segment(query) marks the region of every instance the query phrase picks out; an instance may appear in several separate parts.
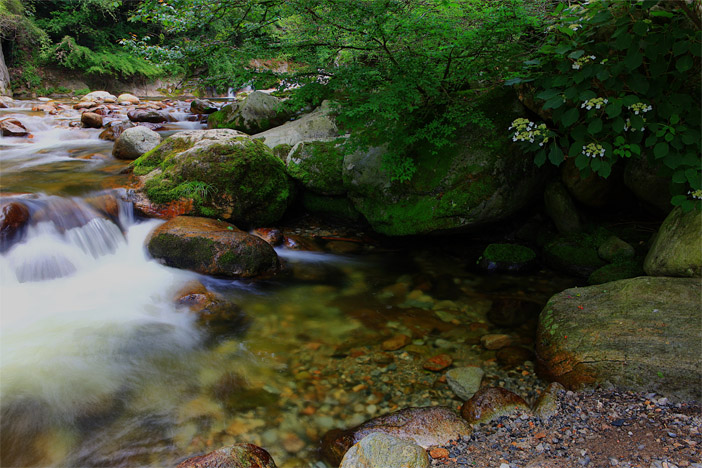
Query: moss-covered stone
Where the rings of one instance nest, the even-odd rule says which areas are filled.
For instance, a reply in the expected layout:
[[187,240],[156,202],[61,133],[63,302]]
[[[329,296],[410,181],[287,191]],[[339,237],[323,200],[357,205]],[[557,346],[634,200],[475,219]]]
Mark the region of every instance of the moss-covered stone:
[[279,267],[276,253],[271,246],[261,239],[238,229],[234,226],[224,222],[206,218],[179,216],[168,221],[152,232],[147,241],[147,249],[153,257],[172,267],[186,269],[209,275],[237,277],[267,277],[276,273]]
[[282,124],[289,118],[289,114],[284,110],[281,99],[259,91],[255,91],[247,96],[243,101],[226,105],[218,111],[211,114],[208,118],[208,128],[213,129],[222,128],[238,130],[251,135],[261,132]]
[[553,268],[566,273],[587,278],[596,270],[607,264],[598,254],[598,249],[612,234],[604,228],[598,228],[590,233],[579,233],[556,237],[544,247],[544,257],[547,263]]
[[540,315],[536,341],[537,367],[542,376],[559,382],[571,389],[593,387],[607,382],[623,389],[644,392],[654,392],[687,400],[698,400],[702,395],[702,371],[699,352],[702,339],[702,312],[699,305],[702,282],[697,278],[672,278],[644,276],[583,288],[568,289],[552,297]]
[[518,272],[527,270],[535,265],[536,255],[532,249],[524,246],[513,244],[489,244],[485,249],[478,261],[478,265],[483,269],[490,271],[503,271]]
[[288,175],[298,181],[307,189],[323,195],[340,195],[345,193],[342,178],[342,167],[344,156],[343,146],[345,138],[300,142],[290,151],[285,160]]
[[284,164],[262,143],[236,131],[229,130],[184,131],[169,137],[158,147],[135,161],[134,172],[138,175],[146,174],[144,188],[146,195],[152,202],[162,204],[185,198],[193,201],[195,214],[229,220],[243,227],[271,224],[280,219],[288,206],[294,187],[292,182],[285,173]]
[[668,215],[659,230],[644,263],[644,269],[649,276],[665,276],[698,277],[702,276],[702,211],[695,210],[685,213],[678,206]]
[[320,215],[326,217],[351,221],[357,221],[363,217],[355,208],[349,199],[344,196],[328,196],[320,195],[306,191],[302,195],[302,203],[305,210],[311,213]]
[[280,144],[272,148],[273,154],[277,157],[283,161],[285,161],[285,160],[293,146],[288,144]]
[[346,155],[343,166],[343,180],[350,199],[377,232],[389,235],[408,235],[464,229],[506,218],[528,203],[538,192],[543,180],[543,172],[534,166],[531,158],[522,154],[504,138],[503,129],[508,127],[512,118],[520,114],[522,110],[511,92],[499,90],[485,96],[481,109],[490,120],[493,127],[488,129],[471,125],[459,130],[455,141],[436,154],[424,148],[416,147],[414,161],[417,169],[410,181],[402,183],[392,180],[383,163],[383,148]]
[[644,274],[643,265],[643,258],[626,258],[622,257],[617,259],[612,263],[608,264],[595,270],[588,278],[588,284],[601,284],[624,279],[633,278]]

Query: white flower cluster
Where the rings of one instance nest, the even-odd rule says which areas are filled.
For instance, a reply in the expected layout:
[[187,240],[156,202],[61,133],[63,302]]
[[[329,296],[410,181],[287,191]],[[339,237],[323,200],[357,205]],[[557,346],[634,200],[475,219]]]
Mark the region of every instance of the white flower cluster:
[[688,195],[689,195],[694,199],[698,200],[702,200],[702,190],[697,190],[693,191],[688,191]]
[[[638,130],[636,129],[631,128],[631,122],[629,118],[627,118],[625,122],[623,130],[626,131],[630,131],[628,130],[634,131]],[[643,125],[639,130],[643,132],[643,131],[645,127]],[[646,120],[644,117],[643,121],[646,122]]]
[[586,108],[586,110],[590,110],[593,108],[597,109],[601,109],[604,105],[608,103],[608,99],[607,98],[603,98],[597,97],[599,98],[593,98],[585,101],[581,104],[581,108]]
[[531,121],[525,118],[519,118],[514,120],[508,130],[514,129],[514,134],[511,140],[515,142],[519,141],[533,143],[539,140],[539,146],[543,146],[549,139],[547,135],[547,126],[543,123],[538,125]]
[[596,59],[596,56],[592,55],[590,56],[584,56],[576,60],[572,65],[572,69],[578,70],[585,64],[591,61]]
[[639,102],[636,103],[632,105],[628,106],[627,106],[629,110],[633,111],[636,116],[640,113],[645,113],[652,110],[652,106]]
[[605,149],[600,145],[595,143],[591,143],[586,146],[582,146],[582,152],[585,156],[593,158],[598,157],[604,157],[605,153]]
[[570,26],[569,24],[569,29],[574,30],[572,31],[577,31],[577,30],[582,28],[582,25],[578,24],[571,24]]

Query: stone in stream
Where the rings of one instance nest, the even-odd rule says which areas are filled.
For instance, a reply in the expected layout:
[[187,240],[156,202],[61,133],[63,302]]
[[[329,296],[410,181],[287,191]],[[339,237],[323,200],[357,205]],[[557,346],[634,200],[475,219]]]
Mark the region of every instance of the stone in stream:
[[103,122],[103,118],[100,114],[93,112],[83,112],[81,115],[81,122],[85,128],[102,128]]
[[382,342],[381,348],[386,351],[392,351],[400,349],[407,345],[411,343],[411,338],[404,334],[398,334],[389,338]]
[[30,134],[29,133],[22,123],[18,120],[13,118],[6,118],[1,120],[0,121],[0,131],[3,136],[20,137],[24,137]]
[[282,101],[272,95],[255,90],[242,101],[226,105],[219,110],[209,115],[207,124],[209,129],[234,129],[252,135],[282,124],[289,119],[290,114],[284,110]]
[[697,278],[639,277],[589,287],[568,289],[552,297],[541,313],[536,338],[537,371],[545,378],[558,381],[570,389],[581,389],[609,383],[621,389],[644,392],[656,392],[671,397],[692,401],[702,397],[702,369],[700,365],[700,344],[702,340],[702,326],[700,300],[702,280]]
[[116,141],[119,137],[126,129],[135,127],[137,125],[128,120],[123,121],[114,121],[106,124],[105,129],[99,134],[99,138],[103,140]]
[[503,334],[486,334],[481,337],[480,341],[482,345],[485,349],[492,350],[497,350],[509,345],[512,343],[512,339],[509,335]]
[[450,366],[454,362],[450,355],[446,354],[440,354],[432,357],[426,360],[423,364],[423,368],[430,371],[434,372],[438,372]]
[[536,401],[533,408],[534,414],[542,420],[546,420],[556,415],[558,410],[558,401],[562,392],[565,392],[565,388],[560,384],[556,382],[552,382],[543,392]]
[[127,115],[130,121],[135,122],[160,123],[174,121],[174,120],[170,115],[163,111],[152,109],[145,109],[139,108],[128,111]]
[[471,427],[452,410],[446,407],[426,407],[424,408],[408,408],[372,419],[355,428],[345,430],[335,429],[325,434],[322,439],[321,454],[332,466],[338,466],[347,451],[355,444],[370,434],[379,432],[413,442],[425,449],[432,446],[443,446],[460,437],[470,435]]
[[609,236],[598,248],[598,255],[603,259],[610,262],[614,261],[616,259],[633,258],[635,255],[635,249],[628,243],[616,236]]
[[343,138],[334,138],[321,140],[309,140],[297,143],[283,159],[286,165],[286,173],[309,190],[320,195],[342,195],[346,193],[342,179],[342,168],[344,157],[343,143],[347,140]]
[[192,270],[202,274],[221,276],[250,278],[272,277],[279,269],[278,257],[272,247],[261,239],[238,229],[232,225],[221,221],[197,217],[179,216],[168,221],[154,230],[147,240],[147,249],[152,256],[168,266]]
[[428,456],[425,450],[414,443],[382,433],[372,433],[362,439],[348,450],[341,461],[339,468],[429,468],[430,464]]
[[487,318],[489,322],[500,327],[516,327],[538,317],[543,305],[533,301],[517,297],[499,297],[493,299],[489,310],[487,313]]
[[469,400],[465,402],[461,408],[461,416],[471,424],[486,423],[500,417],[508,415],[514,412],[530,412],[529,406],[521,397],[501,387],[484,387],[474,394]]
[[332,115],[331,103],[325,100],[320,106],[313,111],[300,117],[293,121],[287,122],[282,125],[260,133],[255,134],[253,138],[260,139],[270,148],[280,153],[284,156],[288,154],[290,149],[298,143],[303,141],[314,140],[322,140],[339,136],[339,130]]
[[582,231],[582,227],[577,209],[565,187],[559,182],[552,182],[546,188],[544,192],[544,201],[546,212],[555,225],[559,233],[564,234],[571,234]]
[[117,97],[110,93],[106,91],[93,91],[83,96],[80,100],[80,102],[98,102],[113,103],[117,102]]
[[13,242],[22,228],[25,226],[30,216],[29,209],[22,202],[11,200],[13,201],[3,201],[0,205],[0,251],[6,250]]
[[196,280],[193,280],[180,289],[176,295],[175,301],[178,306],[185,307],[191,312],[198,316],[198,322],[202,325],[214,328],[224,328],[231,329],[233,325],[242,326],[246,318],[239,306],[226,300],[223,296],[208,290],[203,284]]
[[161,136],[156,132],[145,127],[138,126],[124,130],[115,143],[113,148],[112,155],[118,159],[132,160],[136,159],[142,155],[158,146],[162,140]]
[[230,221],[241,227],[249,228],[273,224],[281,218],[292,198],[294,185],[284,171],[284,164],[262,143],[234,130],[219,129],[215,130],[199,130],[179,132],[167,138],[157,147],[132,163],[134,174],[143,177],[144,187],[140,190],[152,203],[164,204],[186,200],[192,202],[192,210],[188,213]]
[[236,444],[230,446],[224,447],[204,455],[190,458],[178,464],[176,468],[276,468],[276,465],[268,452],[262,448],[252,444]]
[[536,255],[534,251],[527,247],[515,244],[489,244],[484,250],[478,261],[478,266],[483,269],[490,272],[524,272],[536,266]]
[[449,386],[454,393],[461,399],[465,401],[471,398],[479,389],[485,372],[480,367],[472,366],[468,367],[461,367],[452,369],[446,372],[446,379]]
[[268,243],[273,246],[277,246],[282,244],[284,239],[283,234],[279,229],[273,228],[257,228],[253,230],[250,233],[262,239]]
[[217,111],[217,107],[209,101],[200,99],[196,99],[191,102],[190,112],[194,114],[210,114]]
[[688,213],[684,213],[681,207],[676,207],[666,218],[662,224],[644,261],[644,271],[651,276],[702,277],[702,211],[694,209]]
[[14,101],[11,97],[7,96],[0,96],[0,108],[7,108],[11,107]]
[[116,102],[121,105],[135,105],[140,103],[140,99],[136,96],[132,94],[127,93],[123,93],[118,96]]

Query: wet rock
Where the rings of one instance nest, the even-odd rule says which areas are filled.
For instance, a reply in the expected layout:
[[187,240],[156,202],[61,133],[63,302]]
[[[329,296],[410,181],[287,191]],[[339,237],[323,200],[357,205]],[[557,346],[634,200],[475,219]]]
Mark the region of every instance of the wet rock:
[[555,269],[569,274],[586,278],[596,270],[606,264],[599,256],[597,250],[597,246],[588,244],[581,242],[579,238],[572,238],[562,237],[556,239],[549,243],[544,247],[544,257],[548,265]]
[[201,456],[190,458],[178,464],[176,468],[276,468],[274,461],[267,451],[262,448],[252,444],[236,444],[234,445],[222,448]]
[[489,244],[483,252],[478,262],[478,266],[486,271],[495,272],[523,272],[533,268],[536,264],[536,255],[534,251],[527,247],[515,244]]
[[29,133],[22,123],[18,120],[13,118],[6,118],[1,120],[0,121],[0,131],[2,136],[19,137],[26,137]]
[[631,158],[627,160],[624,172],[624,183],[634,194],[637,198],[643,201],[650,206],[654,207],[658,213],[666,214],[672,211],[670,187],[670,178],[661,176],[661,171],[649,163],[647,158]]
[[217,328],[222,325],[230,326],[235,325],[242,325],[245,319],[240,307],[235,304],[225,300],[223,296],[208,290],[203,284],[198,281],[194,280],[185,285],[176,295],[175,303],[179,306],[185,307],[190,311],[198,316],[198,322],[202,325]]
[[114,121],[107,124],[105,129],[100,133],[99,138],[103,140],[116,141],[119,137],[126,129],[135,127],[136,125],[130,121],[126,120],[127,121]]
[[533,408],[533,411],[536,416],[543,420],[549,419],[557,414],[558,408],[558,401],[562,393],[565,393],[565,388],[560,384],[556,382],[552,382],[542,393],[536,401]]
[[168,266],[192,270],[202,274],[235,277],[268,277],[274,275],[279,269],[277,255],[269,244],[257,237],[240,230],[227,223],[206,218],[179,216],[168,221],[152,232],[147,241],[147,247],[151,255]]
[[307,189],[318,194],[331,196],[345,194],[342,178],[342,168],[344,157],[343,145],[346,140],[342,138],[335,139],[315,140],[308,140],[296,144],[284,159],[286,166],[286,173],[301,184]]
[[516,327],[538,317],[543,305],[532,301],[519,298],[494,298],[487,314],[487,319],[493,324],[502,327]]
[[497,350],[509,345],[513,342],[510,336],[505,334],[488,334],[482,336],[480,340],[482,346],[489,350]]
[[447,368],[453,363],[453,359],[447,354],[440,354],[427,359],[423,364],[423,368],[433,372],[437,372]]
[[510,369],[522,365],[526,361],[531,361],[534,357],[534,353],[529,349],[519,346],[507,346],[497,351],[496,356],[497,362],[504,368]]
[[0,96],[0,108],[7,108],[12,107],[14,101],[11,97],[7,96]]
[[12,242],[18,233],[27,222],[30,216],[30,212],[26,205],[18,201],[9,201],[0,203],[0,250],[5,250]]
[[140,98],[132,94],[127,93],[123,93],[118,96],[116,102],[121,105],[136,105],[140,103]]
[[115,222],[117,222],[119,218],[120,208],[120,202],[113,193],[107,193],[100,195],[92,196],[84,199],[84,201],[101,213],[107,216]]
[[644,262],[644,271],[651,276],[662,276],[697,277],[702,276],[702,237],[700,229],[702,225],[702,212],[694,209],[688,213],[684,213],[681,208],[677,207],[668,215],[661,226],[647,255]]
[[338,466],[347,450],[368,435],[374,433],[382,433],[413,442],[425,449],[432,446],[440,446],[447,445],[450,440],[454,440],[461,436],[468,436],[471,432],[471,428],[451,408],[441,407],[430,407],[426,408],[408,408],[372,419],[355,428],[347,430],[332,430],[323,436],[321,450],[321,455],[333,466]]
[[82,102],[98,102],[113,103],[117,102],[117,97],[110,93],[105,91],[93,91],[83,96],[80,100]]
[[326,250],[332,253],[343,255],[356,253],[362,250],[362,245],[357,242],[343,241],[337,240],[328,242],[325,246]]
[[83,100],[72,106],[72,108],[76,110],[87,109],[95,108],[98,104],[97,102],[88,100]]
[[297,235],[284,235],[283,245],[287,248],[292,250],[303,251],[321,252],[323,250],[316,244],[315,239]]
[[134,210],[141,215],[147,217],[163,219],[169,219],[183,215],[192,215],[196,214],[194,204],[192,199],[184,199],[184,198],[163,203],[156,203],[150,200],[145,193],[138,191],[130,191],[128,198],[133,204]]
[[382,342],[381,348],[386,351],[392,351],[400,349],[407,345],[411,343],[411,339],[409,336],[402,334],[398,334]]
[[589,275],[587,283],[592,285],[606,283],[614,281],[642,276],[645,274],[643,268],[643,257],[637,257],[635,258],[617,258],[614,263],[611,263],[599,268]]
[[517,411],[522,412],[530,412],[528,405],[521,397],[501,387],[484,387],[477,392],[472,398],[465,402],[461,408],[461,416],[471,424],[486,423],[500,417],[505,416]]
[[269,94],[256,91],[247,96],[243,101],[226,105],[221,109],[209,115],[208,120],[208,129],[226,128],[237,130],[252,135],[282,124],[288,119],[289,115],[283,108],[281,100]]
[[255,228],[251,233],[256,236],[259,237],[268,243],[273,246],[277,246],[283,244],[283,233],[279,229],[273,228]]
[[191,102],[190,112],[194,114],[210,114],[217,111],[217,107],[209,101],[200,99],[196,99]]
[[83,112],[81,115],[81,122],[84,127],[89,128],[102,128],[103,122],[103,118],[100,114],[93,112]]
[[155,148],[160,144],[162,139],[160,135],[152,130],[141,126],[125,129],[115,143],[112,153],[113,156],[118,159],[132,160],[136,159],[147,152]]
[[[310,113],[302,116],[293,121],[287,122],[282,125],[254,135],[254,138],[261,139],[269,148],[273,149],[280,145],[286,145],[290,148],[302,141],[311,140],[321,140],[329,138],[334,138],[339,136],[339,131],[332,116],[331,115],[332,111],[330,102],[324,101],[321,106]],[[283,151],[286,155],[289,151]]]
[[294,185],[285,173],[283,163],[273,155],[265,145],[237,131],[220,129],[216,130],[199,130],[179,132],[167,138],[156,148],[133,162],[134,174],[143,177],[144,186],[141,190],[153,203],[162,204],[188,199],[192,202],[196,214],[229,221],[246,228],[273,224],[281,218],[292,198]]
[[571,234],[582,230],[580,219],[577,209],[566,189],[560,182],[553,182],[546,187],[544,194],[544,199],[546,211],[558,230],[562,234]]
[[445,376],[448,384],[452,391],[460,398],[465,401],[471,398],[479,389],[485,372],[479,367],[471,366],[469,367],[461,367],[452,369],[446,372]]
[[428,468],[430,465],[428,456],[425,450],[414,443],[382,433],[372,433],[365,437],[349,449],[342,460],[339,468],[385,468],[389,467],[406,468]]
[[598,248],[598,255],[603,259],[610,262],[616,259],[629,258],[633,258],[635,255],[635,249],[629,244],[616,236],[609,236]]
[[699,399],[702,395],[702,371],[699,364],[699,345],[702,339],[702,323],[699,319],[701,279],[695,278],[638,277],[590,287],[569,289],[552,297],[540,315],[536,341],[537,369],[544,378],[557,381],[571,389],[589,388],[606,382],[623,389],[647,392],[654,391],[664,395],[688,400]]
[[[417,170],[411,180],[400,182],[386,169],[384,150],[378,147],[345,155],[342,176],[348,196],[376,232],[394,236],[463,231],[476,226],[505,219],[521,209],[538,194],[546,173],[534,166],[532,161],[498,134],[486,134],[485,129],[468,124],[460,130],[441,155],[419,150],[413,160]],[[485,96],[480,108],[497,128],[507,128],[513,118],[524,113],[512,91],[495,91]]]
[[159,110],[149,109],[133,109],[128,112],[127,115],[130,121],[135,122],[159,123],[168,122],[173,120],[168,114],[164,112]]

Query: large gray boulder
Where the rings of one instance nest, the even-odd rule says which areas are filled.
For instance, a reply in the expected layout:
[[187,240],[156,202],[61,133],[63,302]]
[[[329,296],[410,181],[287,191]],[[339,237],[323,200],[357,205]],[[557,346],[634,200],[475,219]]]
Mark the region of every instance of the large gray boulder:
[[323,140],[339,136],[339,130],[333,118],[332,113],[331,103],[325,100],[321,106],[309,113],[304,115],[293,121],[288,122],[282,125],[260,133],[255,134],[253,138],[260,139],[271,149],[284,145],[289,146],[289,149],[301,141],[316,140]]
[[557,381],[571,389],[589,388],[608,383],[622,389],[640,392],[655,392],[671,397],[689,400],[702,398],[702,361],[700,357],[700,344],[702,340],[702,311],[700,304],[702,280],[694,278],[638,277],[589,287],[568,289],[552,297],[541,313],[537,333],[536,349],[538,369],[545,378]]
[[344,456],[339,468],[386,468],[390,467],[403,468],[429,468],[430,462],[426,451],[414,443],[382,433],[372,433],[350,448]]
[[664,220],[644,261],[644,271],[651,276],[702,277],[702,212],[695,209],[687,213],[683,212],[681,208],[677,206]]
[[159,146],[140,157],[132,163],[135,175],[144,177],[142,192],[154,204],[167,204],[184,200],[191,204],[190,211],[180,211],[181,214],[193,214],[230,221],[243,228],[256,227],[273,224],[281,218],[291,200],[294,187],[292,180],[285,174],[285,165],[263,144],[236,130],[219,129],[215,130],[196,130],[177,133],[164,140]]
[[238,130],[251,135],[261,132],[282,124],[289,118],[289,114],[283,110],[281,100],[266,93],[255,91],[249,95],[242,101],[226,105],[220,110],[208,115],[208,128],[212,129],[223,128]]
[[158,133],[148,128],[141,126],[125,129],[117,139],[113,148],[112,154],[115,158],[127,160],[132,160],[136,159],[147,152],[155,148],[161,143],[162,139]]
[[342,177],[342,168],[344,157],[343,144],[346,139],[340,138],[304,141],[296,144],[284,159],[287,174],[298,181],[307,189],[321,195],[341,195],[345,193]]
[[523,108],[510,91],[496,91],[485,97],[481,109],[492,122],[492,130],[470,124],[459,130],[453,143],[436,153],[417,147],[414,159],[416,170],[410,180],[403,182],[395,180],[385,167],[383,150],[378,148],[346,155],[343,168],[344,185],[357,210],[363,214],[376,232],[394,236],[461,231],[508,218],[528,204],[540,191],[544,178],[544,172],[535,166],[532,157],[523,154],[503,135],[512,120],[523,113]]

